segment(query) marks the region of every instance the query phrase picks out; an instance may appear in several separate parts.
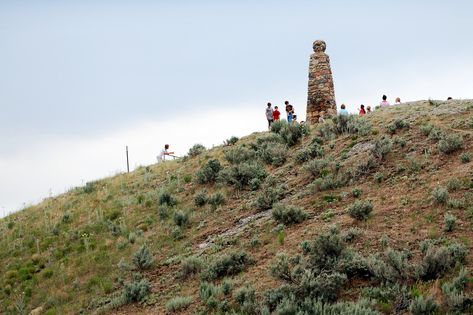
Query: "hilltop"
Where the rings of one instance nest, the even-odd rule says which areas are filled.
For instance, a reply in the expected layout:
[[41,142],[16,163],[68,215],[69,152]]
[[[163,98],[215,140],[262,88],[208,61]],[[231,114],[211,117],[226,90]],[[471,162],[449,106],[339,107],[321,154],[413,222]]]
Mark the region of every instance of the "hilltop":
[[94,181],[0,220],[0,314],[9,314],[83,314],[402,314],[456,313],[472,313],[473,268],[473,100],[429,101],[407,103],[378,110],[364,117],[337,118],[314,126],[275,124],[272,132],[255,133],[241,139],[233,138],[210,150],[196,144],[183,159],[139,168],[134,172]]

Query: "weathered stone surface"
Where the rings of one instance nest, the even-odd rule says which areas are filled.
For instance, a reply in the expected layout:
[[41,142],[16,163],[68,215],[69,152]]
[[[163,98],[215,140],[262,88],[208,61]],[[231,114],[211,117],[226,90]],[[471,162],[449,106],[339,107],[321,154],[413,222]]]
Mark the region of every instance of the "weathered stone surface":
[[307,112],[307,122],[311,124],[317,123],[321,117],[325,118],[336,114],[336,106],[334,88],[329,56],[325,53],[326,43],[321,40],[316,40],[313,44],[314,53],[310,56],[308,89]]

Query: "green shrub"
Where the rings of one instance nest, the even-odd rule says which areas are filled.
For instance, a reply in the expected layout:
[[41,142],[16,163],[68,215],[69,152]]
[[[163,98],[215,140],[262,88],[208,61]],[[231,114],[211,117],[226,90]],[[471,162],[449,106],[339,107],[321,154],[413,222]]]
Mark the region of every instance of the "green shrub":
[[448,196],[448,190],[444,187],[438,186],[433,189],[432,194],[433,199],[436,204],[444,204],[447,202]]
[[315,137],[308,146],[299,150],[296,154],[295,158],[297,162],[302,163],[309,161],[311,159],[324,156],[324,152],[321,139],[319,137]]
[[291,224],[298,223],[302,222],[307,219],[308,215],[303,209],[293,206],[283,204],[279,203],[274,206],[272,213],[273,218],[276,222],[288,225]]
[[230,253],[218,258],[214,261],[206,268],[202,274],[202,278],[208,281],[217,279],[225,276],[229,276],[237,274],[244,270],[248,265],[253,263],[253,259],[244,251],[234,252]]
[[356,135],[365,136],[371,133],[372,125],[363,117],[350,115],[348,116],[337,116],[333,117],[318,125],[318,132],[323,138],[330,139],[338,135],[345,134],[352,134]]
[[205,205],[209,200],[209,198],[206,191],[204,190],[199,192],[194,196],[194,204],[199,207],[201,207]]
[[454,134],[449,134],[439,141],[438,146],[439,151],[445,154],[449,154],[454,152],[462,148],[463,144],[463,140],[462,136]]
[[199,295],[202,301],[206,302],[211,298],[219,294],[219,288],[215,285],[211,283],[204,281],[200,283],[199,290]]
[[189,149],[188,154],[188,156],[192,158],[197,156],[201,154],[206,151],[206,147],[201,144],[195,144]]
[[125,303],[137,302],[141,301],[149,294],[151,286],[147,279],[140,279],[136,277],[133,281],[125,284],[124,286],[122,295]]
[[220,192],[218,192],[209,197],[208,203],[212,206],[213,209],[217,209],[220,206],[224,204],[225,204],[226,200],[224,195]]
[[286,192],[286,187],[282,185],[278,185],[274,187],[270,185],[266,185],[262,191],[258,195],[255,203],[258,210],[264,210],[271,209],[274,203],[275,203],[281,200],[284,196]]
[[369,216],[371,213],[373,209],[371,202],[367,200],[363,201],[359,200],[356,200],[347,210],[349,215],[353,218],[357,220],[366,220]]
[[330,270],[334,268],[338,260],[344,251],[346,246],[346,245],[337,229],[333,227],[328,231],[321,234],[312,242],[307,242],[305,246],[302,245],[304,253],[309,257],[308,264],[309,268],[316,270]]
[[89,194],[95,191],[96,189],[96,182],[87,182],[85,186],[82,189],[83,192],[87,194]]
[[382,172],[378,172],[373,175],[374,179],[377,183],[381,183],[384,179],[384,174]]
[[284,164],[287,158],[288,153],[286,145],[277,143],[272,143],[274,144],[267,145],[263,147],[258,149],[258,155],[262,161],[268,164],[278,167]]
[[347,281],[347,277],[344,273],[333,272],[329,273],[325,272],[318,274],[309,271],[304,273],[301,278],[299,291],[300,289],[302,296],[314,298],[319,299],[323,301],[331,302],[336,301],[339,292],[343,287]]
[[214,183],[216,180],[220,171],[221,171],[222,167],[219,161],[215,159],[210,159],[196,174],[196,179],[197,183],[201,184],[205,184]]
[[182,278],[186,278],[190,276],[198,273],[202,270],[203,264],[203,262],[201,258],[193,256],[191,256],[181,261],[181,266],[180,277]]
[[242,164],[234,165],[225,169],[220,172],[220,180],[224,183],[228,185],[233,186],[238,189],[242,190],[248,187],[254,190],[258,189],[261,182],[267,175],[267,173],[263,167],[256,163],[240,163]]
[[289,146],[293,146],[298,143],[299,143],[301,139],[304,135],[308,134],[308,127],[304,124],[296,124],[288,123],[285,121],[278,121],[273,123],[271,127],[271,131],[281,136],[285,144]]
[[255,289],[250,286],[246,286],[240,288],[235,291],[233,296],[236,302],[241,306],[245,305],[245,303],[252,302],[256,301],[256,294]]
[[359,198],[361,196],[362,192],[362,190],[358,188],[354,188],[352,191],[352,196],[355,198]]
[[359,228],[355,227],[356,228],[350,228],[345,232],[343,233],[342,237],[345,242],[350,242],[357,238],[357,237],[363,233],[363,230]]
[[436,314],[439,308],[437,304],[433,298],[431,297],[423,298],[425,297],[421,295],[421,296],[416,297],[412,302],[409,308],[410,312],[414,315],[431,315]]
[[397,130],[405,129],[409,129],[410,128],[410,124],[406,121],[401,119],[396,119],[395,121],[391,123],[386,126],[387,131],[391,133],[392,134],[396,133]]
[[460,161],[463,163],[469,163],[471,160],[471,156],[470,154],[465,152],[460,155]]
[[310,174],[315,178],[326,175],[329,171],[330,162],[326,159],[316,159],[308,162],[304,165],[303,169]]
[[71,214],[69,212],[65,212],[62,218],[62,222],[66,224],[71,222],[72,218]]
[[446,232],[450,232],[453,231],[456,225],[457,218],[453,215],[449,213],[445,213],[444,218],[444,229]]
[[189,222],[189,217],[188,213],[180,210],[179,210],[174,213],[173,218],[174,223],[181,228],[186,227]]
[[170,299],[166,304],[166,309],[167,311],[172,313],[181,311],[187,308],[192,302],[192,297],[190,296],[178,296]]
[[159,205],[164,205],[169,206],[171,207],[176,205],[177,203],[177,201],[169,192],[163,191],[159,194],[158,199],[158,201]]
[[287,254],[283,253],[278,253],[275,259],[271,262],[270,267],[270,272],[271,276],[275,277],[275,278],[290,282],[292,281],[291,270],[291,262],[290,258]]
[[424,280],[428,280],[435,279],[442,276],[448,272],[454,267],[456,263],[463,263],[466,256],[466,250],[464,246],[454,243],[447,246],[438,247],[429,245],[421,262],[417,267],[416,273],[418,277]]
[[238,164],[254,160],[256,156],[256,154],[255,150],[249,148],[243,145],[238,146],[240,147],[232,148],[228,149],[224,154],[225,159],[231,164]]
[[437,127],[433,127],[430,132],[429,135],[429,139],[433,140],[438,141],[444,138],[445,136],[445,135],[444,131]]
[[132,260],[133,263],[137,269],[142,270],[148,269],[152,267],[154,260],[151,254],[147,245],[143,244],[139,249],[138,251],[134,253]]
[[235,136],[230,137],[232,138],[227,139],[224,143],[224,145],[229,146],[236,144],[238,142],[239,138]]
[[391,151],[392,147],[392,142],[390,138],[386,137],[381,137],[383,138],[379,138],[374,141],[374,145],[371,150],[372,155],[380,160],[384,160],[388,153]]

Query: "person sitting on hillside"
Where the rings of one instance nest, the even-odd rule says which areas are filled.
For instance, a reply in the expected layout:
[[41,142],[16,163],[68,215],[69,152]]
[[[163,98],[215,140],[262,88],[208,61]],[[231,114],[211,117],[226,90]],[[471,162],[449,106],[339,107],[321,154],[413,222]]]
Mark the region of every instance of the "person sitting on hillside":
[[273,106],[268,101],[266,111],[266,116],[268,123],[268,129],[270,129],[272,124],[274,120],[273,114],[273,110],[271,106]]
[[382,101],[380,103],[380,107],[386,107],[390,105],[390,104],[387,100],[387,96],[385,95],[382,96]]
[[359,115],[364,115],[366,114],[365,107],[363,104],[361,104],[359,112]]
[[[290,105],[288,101],[285,101],[285,108],[287,115],[288,121],[289,123],[289,113],[295,114],[294,113],[294,108],[291,104]],[[291,120],[292,122],[292,117]]]
[[169,152],[169,144],[165,144],[164,149],[162,149],[160,153],[157,157],[158,163],[165,161],[165,156],[168,155],[172,155],[175,153],[173,152]]
[[367,106],[366,112],[367,114],[371,113],[371,106]]
[[279,121],[280,119],[280,113],[278,109],[278,106],[275,106],[273,113],[273,117],[274,121]]
[[401,100],[398,96],[395,100],[395,104],[397,105],[401,104]]
[[349,114],[347,110],[346,111],[346,107],[345,104],[342,104],[339,113],[340,116],[348,116]]

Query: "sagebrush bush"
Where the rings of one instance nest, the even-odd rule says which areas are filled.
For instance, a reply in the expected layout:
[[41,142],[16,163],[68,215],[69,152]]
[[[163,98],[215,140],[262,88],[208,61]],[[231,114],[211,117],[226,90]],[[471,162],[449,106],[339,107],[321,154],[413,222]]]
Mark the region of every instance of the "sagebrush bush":
[[414,315],[431,315],[435,314],[438,310],[439,308],[437,304],[433,298],[431,297],[423,298],[425,297],[421,295],[413,299],[409,308],[410,312]]
[[283,204],[279,203],[273,207],[272,216],[275,221],[279,223],[286,224],[286,225],[298,223],[305,221],[307,219],[308,215],[303,209],[293,206]]
[[210,264],[208,266],[202,273],[202,278],[208,281],[217,279],[222,277],[236,274],[242,271],[249,265],[253,263],[253,259],[244,251],[239,251],[224,255],[218,258]]
[[315,270],[330,270],[334,268],[338,260],[344,251],[346,246],[346,245],[342,238],[338,229],[334,227],[327,231],[321,234],[312,242],[306,242],[306,245],[302,245],[303,251],[308,257],[308,267]]
[[303,296],[322,300],[331,302],[336,301],[339,292],[345,284],[347,280],[347,276],[345,274],[337,272],[324,272],[319,274],[306,270],[302,276],[299,286],[299,290]]
[[271,127],[271,131],[279,135],[288,146],[293,146],[300,142],[300,141],[304,135],[308,134],[308,129],[305,124],[289,123],[281,120],[273,123]]
[[444,187],[438,186],[433,189],[432,194],[433,199],[436,204],[444,204],[447,202],[448,196],[448,190]]
[[203,266],[203,261],[200,257],[190,256],[181,261],[181,266],[180,277],[182,278],[186,278],[190,276],[198,273],[202,270]]
[[373,207],[370,201],[366,200],[362,201],[363,200],[356,200],[348,209],[347,211],[350,216],[355,219],[360,220],[366,220],[369,216],[371,213],[373,209]]
[[243,145],[240,145],[239,147],[233,148],[228,149],[224,154],[225,159],[231,164],[239,164],[245,162],[252,161],[255,159],[256,155],[256,151]]
[[445,154],[449,154],[454,152],[462,148],[463,144],[463,139],[461,135],[453,134],[449,134],[447,135],[446,135],[439,141],[438,146],[439,151]]
[[224,142],[224,145],[229,146],[236,144],[238,142],[239,138],[235,136],[233,136],[231,137]]
[[169,312],[178,312],[183,310],[187,308],[192,302],[192,297],[190,296],[178,296],[170,299],[166,304],[166,310]]
[[315,178],[328,174],[330,170],[329,169],[330,163],[328,159],[317,159],[307,162],[303,167],[303,169],[310,174]]
[[352,191],[352,196],[355,198],[359,198],[361,195],[363,191],[362,190],[358,188],[354,188]]
[[278,253],[275,258],[271,263],[269,268],[271,276],[275,277],[275,278],[290,282],[292,281],[291,272],[291,262],[290,258],[287,254],[283,253]]
[[199,192],[194,196],[194,204],[199,207],[201,207],[205,205],[209,200],[209,198],[206,191],[204,190],[203,190]]
[[196,179],[197,183],[202,184],[214,183],[216,180],[222,168],[222,167],[219,161],[215,159],[210,159],[196,174]]
[[177,210],[179,211],[174,212],[173,219],[174,223],[178,226],[182,228],[187,226],[189,222],[189,216],[187,212],[181,210]]
[[392,142],[390,138],[384,136],[384,137],[379,138],[374,141],[374,145],[371,149],[371,152],[373,156],[381,160],[384,160],[389,152],[391,151],[392,147]]
[[324,156],[324,152],[321,139],[319,137],[315,137],[308,146],[299,150],[296,154],[295,159],[297,162],[302,163],[309,161],[311,159]]
[[323,315],[380,315],[382,314],[375,310],[372,302],[367,300],[360,300],[356,302],[348,302],[326,303],[318,299],[308,298],[300,302],[295,300],[295,297],[291,296],[291,297],[282,299],[278,306],[275,313],[278,315],[284,315],[301,314],[306,315],[310,314]]
[[281,200],[284,196],[287,188],[282,185],[271,186],[273,185],[265,185],[262,191],[258,195],[256,199],[255,204],[258,210],[266,210],[272,208],[273,204]]
[[138,302],[143,300],[150,292],[151,285],[147,279],[136,277],[133,281],[125,284],[122,293],[123,298],[125,303]]
[[189,149],[188,154],[188,156],[191,157],[191,158],[199,155],[206,151],[206,149],[204,145],[200,144],[195,144]]
[[219,294],[219,287],[211,283],[204,281],[200,283],[199,290],[199,295],[202,301],[206,302],[211,298]]
[[134,253],[132,260],[133,263],[137,269],[142,270],[148,269],[152,267],[154,262],[154,260],[147,245],[143,244],[139,249],[138,251]]
[[159,193],[158,197],[158,201],[159,205],[164,205],[169,206],[171,207],[176,205],[177,203],[177,202],[176,198],[172,196],[169,192],[165,191],[163,191]]
[[258,188],[262,181],[267,175],[267,173],[264,168],[260,165],[256,163],[243,163],[236,165],[234,165],[221,171],[219,179],[224,183],[228,185],[233,186],[238,189],[242,190],[249,187],[254,190]]
[[278,167],[285,163],[288,155],[288,150],[286,145],[277,143],[273,143],[275,144],[267,145],[258,149],[258,155],[261,160],[267,164],[269,164]]
[[466,256],[466,250],[464,246],[456,243],[449,244],[451,245],[438,247],[432,245],[428,247],[421,262],[416,269],[417,278],[418,277],[424,280],[428,280],[435,279],[442,276],[453,269],[456,263],[463,263]]
[[453,215],[449,213],[445,213],[444,218],[444,229],[446,232],[450,232],[453,231],[456,225],[457,218]]
[[402,119],[396,119],[395,121],[391,123],[386,126],[387,131],[391,133],[392,134],[396,133],[397,130],[406,129],[410,128],[410,124],[406,121]]
[[224,195],[220,192],[217,192],[209,197],[208,203],[212,206],[212,209],[216,209],[220,206],[224,204],[225,204],[226,200]]
[[363,230],[359,228],[355,227],[356,228],[350,228],[342,234],[342,237],[345,242],[350,242],[357,238],[359,235],[363,234]]
[[470,154],[465,152],[460,155],[460,161],[463,163],[469,163],[471,160],[471,156]]

